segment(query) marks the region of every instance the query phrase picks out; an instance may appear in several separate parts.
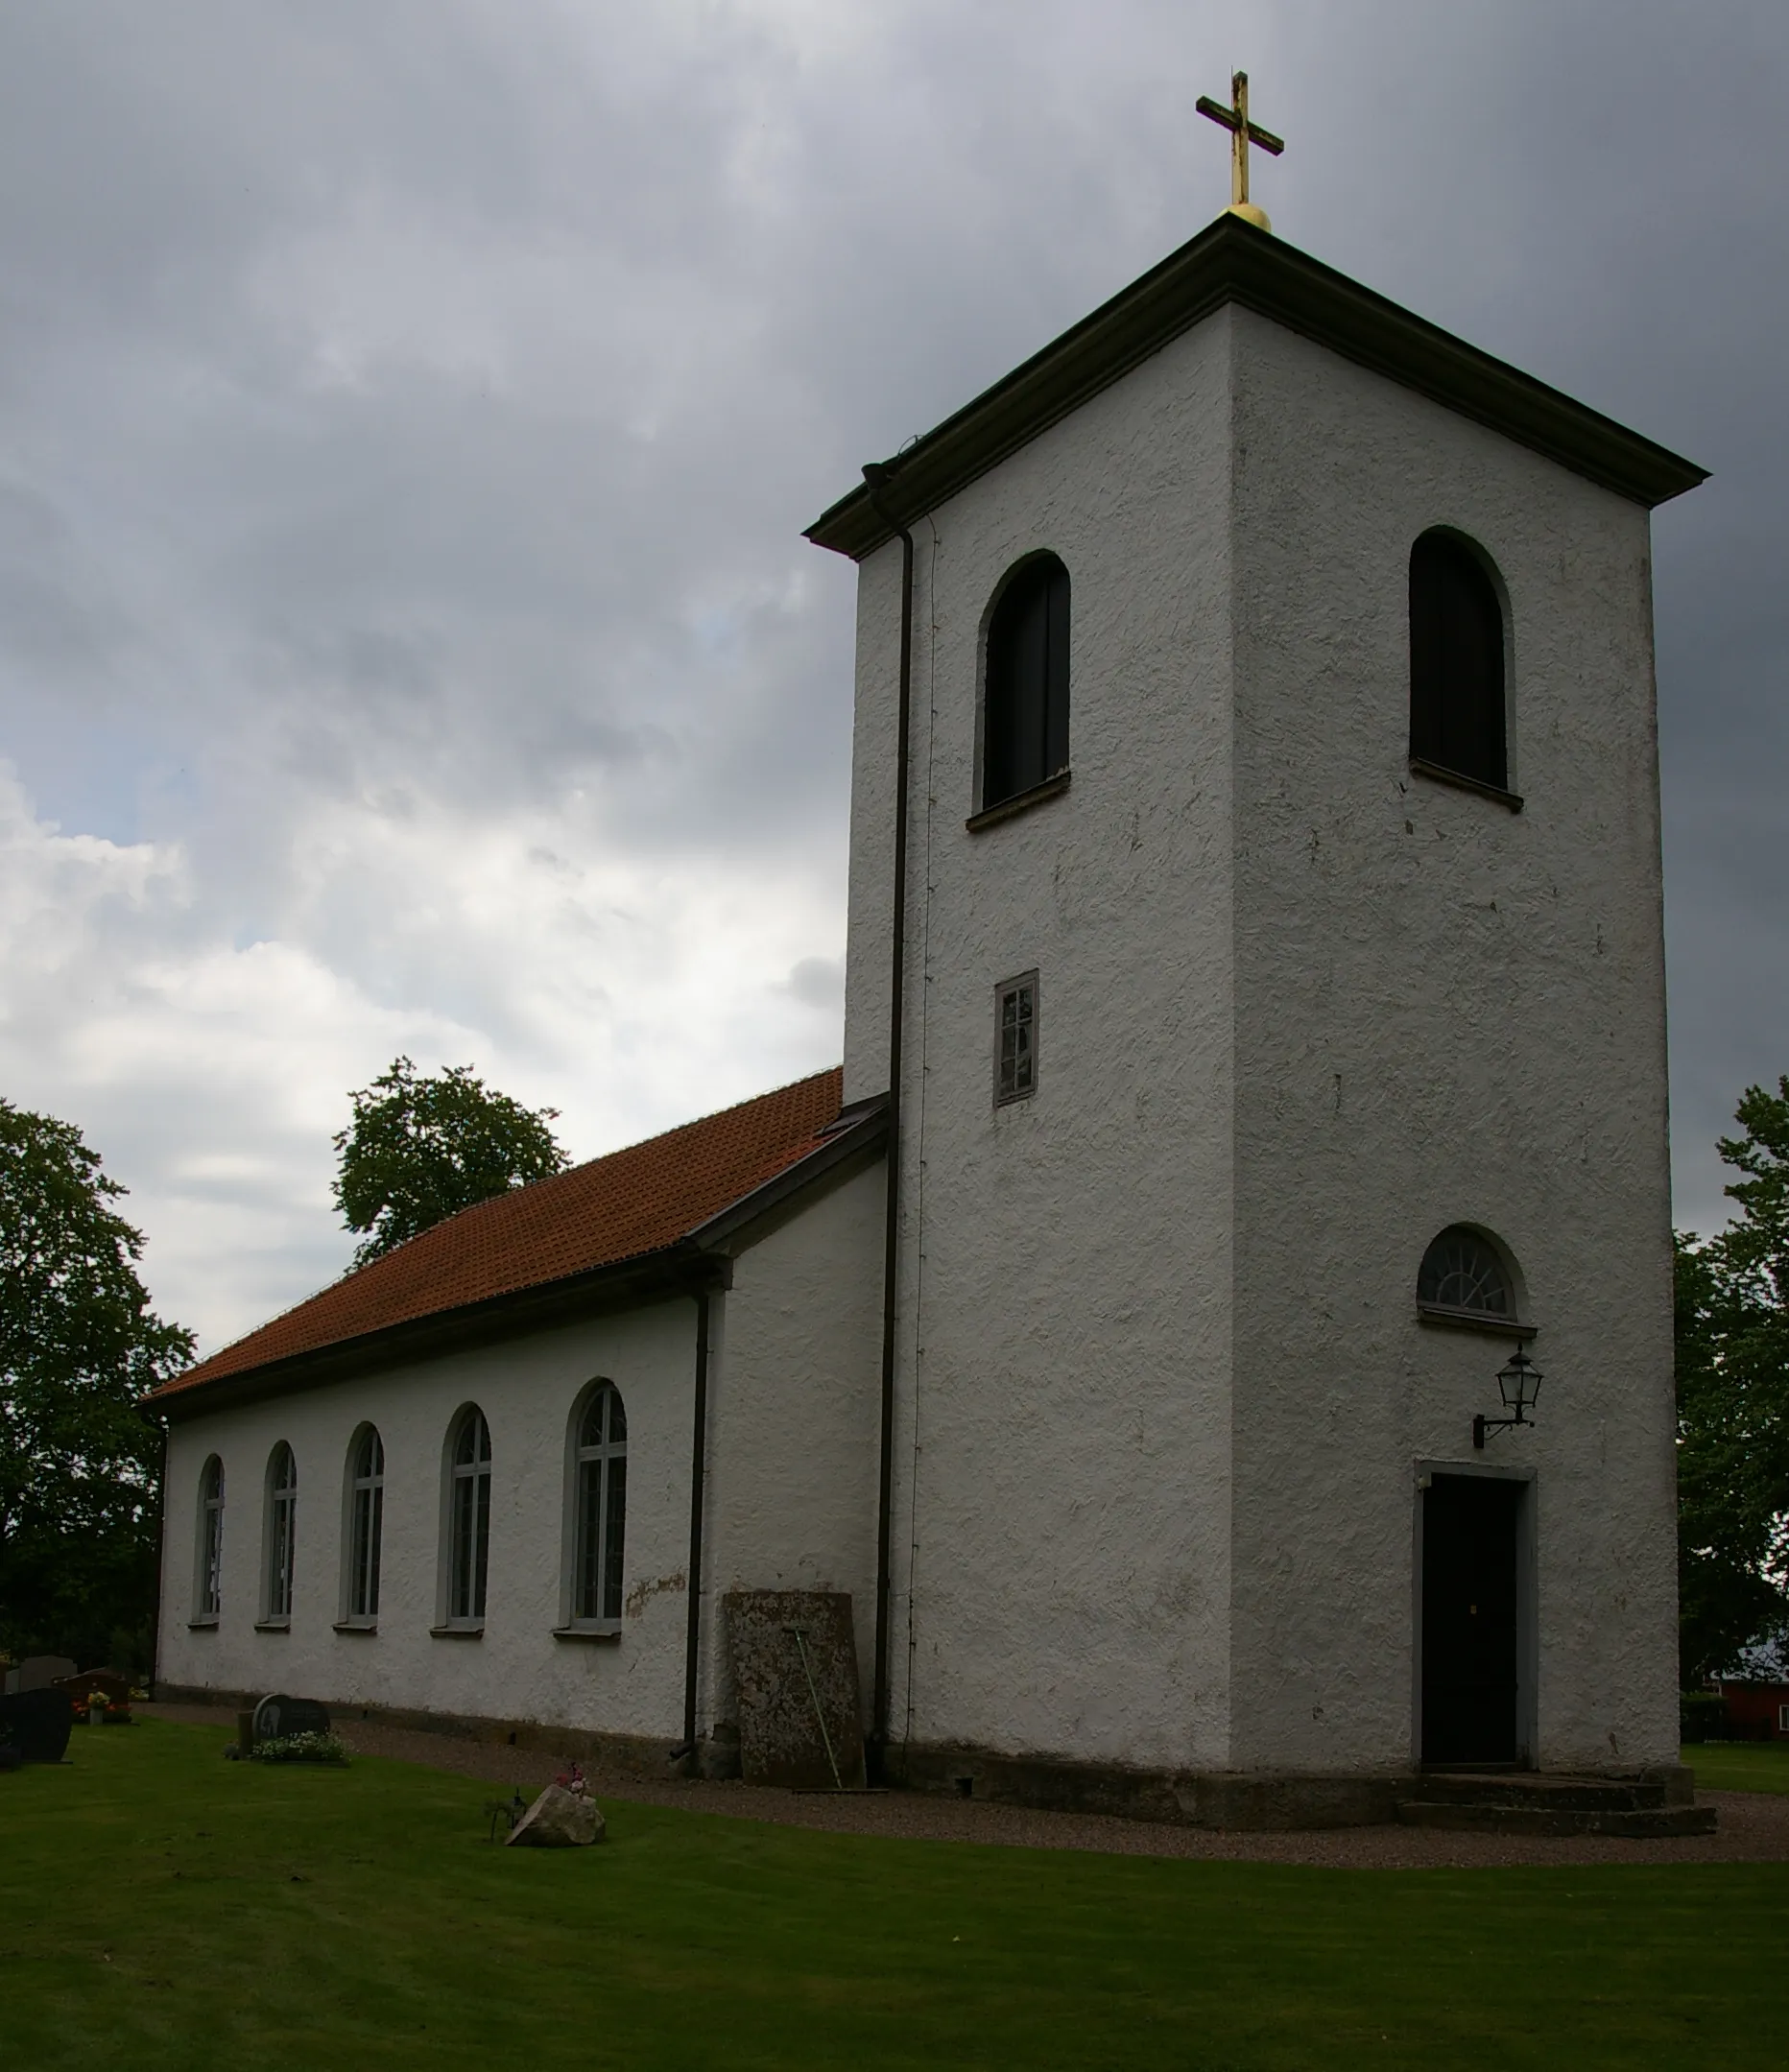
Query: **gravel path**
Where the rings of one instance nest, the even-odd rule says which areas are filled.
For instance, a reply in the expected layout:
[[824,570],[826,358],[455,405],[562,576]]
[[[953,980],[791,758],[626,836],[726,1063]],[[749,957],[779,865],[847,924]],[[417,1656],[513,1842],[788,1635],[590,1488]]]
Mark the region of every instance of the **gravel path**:
[[[1385,1826],[1288,1833],[1217,1832],[1107,1817],[1047,1812],[904,1792],[843,1798],[750,1786],[664,1779],[587,1769],[598,1798],[674,1807],[825,1831],[1119,1854],[1379,1869],[1497,1866],[1789,1861],[1789,1795],[1709,1792],[1698,1797],[1719,1808],[1719,1827],[1713,1835],[1636,1841],[1604,1837],[1516,1837]],[[562,1764],[552,1756],[445,1735],[339,1718],[335,1728],[351,1750],[417,1763],[504,1786],[536,1787],[550,1781]],[[148,1716],[235,1730],[235,1713],[222,1708],[144,1703],[134,1708]]]

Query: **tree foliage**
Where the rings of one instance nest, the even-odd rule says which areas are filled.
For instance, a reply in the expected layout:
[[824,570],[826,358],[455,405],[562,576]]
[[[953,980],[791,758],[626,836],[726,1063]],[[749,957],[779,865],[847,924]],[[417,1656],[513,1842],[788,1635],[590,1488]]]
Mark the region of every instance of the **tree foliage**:
[[1677,1257],[1677,1352],[1681,1650],[1684,1688],[1733,1665],[1745,1649],[1789,1634],[1789,1078],[1782,1078],[1776,1093],[1749,1086],[1735,1109],[1744,1135],[1719,1140],[1722,1158],[1743,1176],[1725,1190],[1740,1211],[1729,1227],[1706,1242],[1679,1235]]
[[191,1362],[193,1335],[155,1317],[136,1271],[142,1236],[109,1205],[125,1193],[72,1125],[0,1102],[0,1643],[12,1650],[66,1653],[91,1667],[119,1651],[113,1636],[126,1634],[139,1656],[155,1608],[160,1436],[134,1407],[139,1397]]
[[451,1066],[436,1077],[418,1075],[410,1058],[400,1056],[370,1086],[352,1093],[353,1123],[332,1140],[340,1160],[333,1194],[348,1229],[366,1234],[353,1262],[361,1267],[464,1208],[520,1185],[563,1171],[570,1162],[548,1126],[559,1114],[554,1108],[529,1109],[509,1096],[485,1086],[469,1066]]

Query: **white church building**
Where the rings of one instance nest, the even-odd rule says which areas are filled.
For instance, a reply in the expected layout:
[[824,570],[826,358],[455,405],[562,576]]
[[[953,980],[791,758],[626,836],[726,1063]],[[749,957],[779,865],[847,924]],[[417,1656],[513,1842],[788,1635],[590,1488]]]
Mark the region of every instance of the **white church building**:
[[863,482],[809,529],[860,571],[844,1065],[460,1214],[192,1369],[151,1399],[169,1426],[158,1681],[164,1696],[299,1693],[380,1716],[724,1772],[737,1715],[722,1598],[741,1589],[849,1593],[872,1770],[912,1784],[1197,1820],[1378,1818],[1423,1765],[1625,1774],[1677,1761],[1671,1246],[1649,512],[1704,471],[1340,274],[1232,211]]

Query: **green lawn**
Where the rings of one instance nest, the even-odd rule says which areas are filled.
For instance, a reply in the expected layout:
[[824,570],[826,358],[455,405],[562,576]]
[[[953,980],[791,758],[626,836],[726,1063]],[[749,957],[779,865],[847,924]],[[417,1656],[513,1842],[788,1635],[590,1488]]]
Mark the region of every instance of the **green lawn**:
[[608,1844],[590,1851],[529,1852],[489,1847],[480,1809],[491,1787],[422,1768],[361,1758],[344,1773],[225,1764],[221,1731],[147,1720],[129,1729],[77,1729],[68,1765],[0,1775],[0,2061],[11,2067],[350,2067],[716,2066],[989,2067],[1700,2066],[1738,2036],[1768,2036],[1779,2028],[1789,1869],[1764,1865],[1372,1873],[1040,1852],[833,1836],[610,1801]]
[[1694,1770],[1700,1789],[1789,1794],[1789,1741],[1766,1743],[1711,1743],[1684,1747],[1681,1759]]

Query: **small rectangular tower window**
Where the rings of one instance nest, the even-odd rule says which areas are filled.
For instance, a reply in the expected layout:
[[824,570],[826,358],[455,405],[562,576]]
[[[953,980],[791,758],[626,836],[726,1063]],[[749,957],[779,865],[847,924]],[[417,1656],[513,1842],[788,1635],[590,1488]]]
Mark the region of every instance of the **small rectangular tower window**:
[[1036,1092],[1038,1057],[1038,976],[1036,970],[1001,983],[996,988],[994,1077],[994,1103],[997,1107],[1031,1096]]

